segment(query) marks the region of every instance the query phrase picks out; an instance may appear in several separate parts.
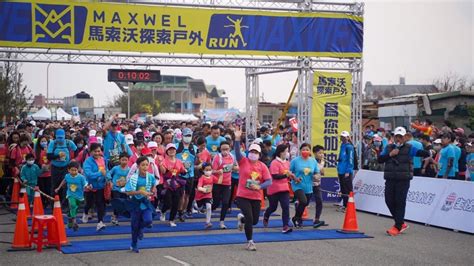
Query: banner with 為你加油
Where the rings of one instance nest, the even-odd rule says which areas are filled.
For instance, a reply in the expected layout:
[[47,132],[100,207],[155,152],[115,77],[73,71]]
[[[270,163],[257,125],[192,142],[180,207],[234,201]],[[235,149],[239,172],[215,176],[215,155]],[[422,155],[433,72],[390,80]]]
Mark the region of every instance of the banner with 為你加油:
[[[338,186],[337,171],[336,167],[340,146],[340,132],[345,131],[350,132],[351,126],[351,111],[352,89],[352,77],[351,73],[328,72],[315,72],[313,82],[313,92],[311,137],[312,145],[320,145],[324,147],[325,155],[325,161],[324,178],[327,179],[323,184],[323,189],[335,191]],[[326,195],[325,199],[328,200],[331,195],[323,194]]]
[[145,52],[211,54],[259,55],[314,56],[341,57],[361,57],[363,40],[363,20],[360,16],[332,13],[305,13],[258,11],[251,11],[162,6],[114,3],[93,3],[70,1],[50,1],[42,0],[24,1],[23,0],[0,1],[0,47],[14,47],[60,49]]

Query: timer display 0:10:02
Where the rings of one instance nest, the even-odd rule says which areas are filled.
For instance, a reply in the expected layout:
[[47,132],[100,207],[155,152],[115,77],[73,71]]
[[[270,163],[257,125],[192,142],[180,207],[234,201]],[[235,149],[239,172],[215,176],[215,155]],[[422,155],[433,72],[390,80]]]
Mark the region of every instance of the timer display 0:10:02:
[[146,72],[135,72],[125,71],[121,71],[117,73],[117,75],[118,79],[123,80],[150,80],[150,73]]

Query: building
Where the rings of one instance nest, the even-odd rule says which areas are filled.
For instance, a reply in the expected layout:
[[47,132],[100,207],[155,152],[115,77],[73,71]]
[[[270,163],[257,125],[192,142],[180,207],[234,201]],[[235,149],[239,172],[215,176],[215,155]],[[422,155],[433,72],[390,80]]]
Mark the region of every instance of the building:
[[67,112],[71,112],[71,108],[74,107],[78,107],[80,116],[83,117],[93,118],[94,114],[94,99],[87,93],[83,91],[80,92],[75,95],[69,97],[65,97],[64,100],[63,104],[64,108],[63,109]]
[[437,93],[421,94],[413,94],[400,96],[378,101],[378,115],[381,127],[388,129],[393,129],[394,127],[401,126],[409,127],[410,123],[415,119],[430,119],[437,126],[443,125],[446,120],[456,126],[465,128],[469,132],[467,125],[469,116],[468,111],[469,106],[474,106],[474,92],[460,91]]
[[395,97],[412,94],[420,93],[422,94],[439,92],[435,85],[405,85],[405,77],[400,77],[399,84],[393,85],[373,85],[370,81],[366,82],[364,93],[364,100],[369,101],[374,101],[392,98]]
[[[180,76],[162,75],[162,81],[159,83],[138,83],[134,85],[133,90],[141,90],[150,91],[153,98],[159,100],[163,112],[171,112],[192,113],[200,116],[203,110],[220,108],[221,109],[228,109],[228,98],[224,96],[226,91],[218,89],[215,85],[208,85],[201,79],[194,79],[188,76]],[[116,83],[123,92],[126,92],[126,84],[122,83]]]

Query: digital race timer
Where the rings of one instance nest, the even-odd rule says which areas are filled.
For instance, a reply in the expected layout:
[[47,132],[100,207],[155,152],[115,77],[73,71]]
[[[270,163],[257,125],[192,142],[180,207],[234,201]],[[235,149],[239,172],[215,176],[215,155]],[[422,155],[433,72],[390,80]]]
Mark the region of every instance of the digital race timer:
[[134,83],[141,82],[161,82],[161,76],[159,70],[137,70],[117,69],[108,69],[108,82],[130,82]]

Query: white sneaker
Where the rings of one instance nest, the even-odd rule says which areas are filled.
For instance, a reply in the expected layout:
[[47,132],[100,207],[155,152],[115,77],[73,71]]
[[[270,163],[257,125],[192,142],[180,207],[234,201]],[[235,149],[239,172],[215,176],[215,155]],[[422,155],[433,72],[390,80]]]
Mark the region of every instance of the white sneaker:
[[112,216],[111,221],[112,225],[119,226],[119,224],[118,219],[114,216]]
[[106,225],[102,222],[100,222],[97,224],[96,231],[100,231],[106,228]]
[[170,227],[176,227],[177,225],[174,221],[170,221],[169,223]]
[[256,251],[257,249],[255,244],[253,240],[250,240],[247,245],[247,250],[252,251]]
[[227,227],[224,223],[224,221],[220,221],[220,229],[224,229],[223,230],[227,229]]
[[244,224],[242,222],[243,217],[244,219],[244,215],[241,213],[240,212],[237,216],[237,222],[238,230],[241,231],[244,229]]
[[161,213],[160,220],[161,221],[163,222],[166,221],[166,213]]
[[84,213],[83,214],[82,219],[82,223],[87,224],[89,220],[89,215],[88,215]]

